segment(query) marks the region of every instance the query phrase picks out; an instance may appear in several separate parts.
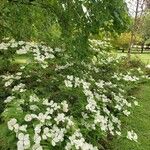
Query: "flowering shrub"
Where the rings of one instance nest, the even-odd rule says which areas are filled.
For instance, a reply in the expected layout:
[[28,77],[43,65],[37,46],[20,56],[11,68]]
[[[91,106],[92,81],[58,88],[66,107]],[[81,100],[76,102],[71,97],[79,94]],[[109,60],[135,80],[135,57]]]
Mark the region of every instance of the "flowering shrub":
[[99,51],[106,50],[104,51],[109,51],[113,49],[113,47],[109,40],[109,39],[100,40],[96,40],[92,39],[93,40],[89,40],[92,47],[97,49]]
[[[145,77],[142,71],[136,69],[119,71],[117,66],[121,60],[110,57],[105,52],[100,52],[98,56],[87,62],[74,62],[70,55],[65,53],[65,50],[58,48],[53,49],[43,44],[31,42],[18,41],[5,39],[0,45],[0,49],[6,54],[12,52],[10,58],[15,58],[15,56],[25,55],[31,59],[25,64],[19,64],[13,72],[9,70],[1,74],[1,84],[7,94],[2,97],[4,101],[5,108],[1,116],[1,133],[0,140],[2,149],[15,149],[22,150],[29,149],[36,150],[63,149],[70,150],[74,149],[91,150],[97,150],[103,148],[103,144],[99,141],[106,139],[108,135],[119,136],[126,136],[129,140],[138,141],[137,136],[132,129],[125,134],[121,133],[121,124],[120,115],[129,116],[132,106],[139,104],[128,92],[131,86],[135,85]],[[132,74],[136,72],[136,76]]]

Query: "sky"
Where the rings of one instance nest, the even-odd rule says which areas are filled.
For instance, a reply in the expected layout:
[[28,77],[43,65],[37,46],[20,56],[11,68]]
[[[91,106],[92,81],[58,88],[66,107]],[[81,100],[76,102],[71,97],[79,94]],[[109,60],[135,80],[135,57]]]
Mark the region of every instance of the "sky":
[[[133,16],[135,16],[136,7],[137,3],[137,0],[125,0],[127,4],[129,11],[129,13]],[[142,6],[143,0],[140,0],[139,9],[139,14],[141,12],[142,8]]]

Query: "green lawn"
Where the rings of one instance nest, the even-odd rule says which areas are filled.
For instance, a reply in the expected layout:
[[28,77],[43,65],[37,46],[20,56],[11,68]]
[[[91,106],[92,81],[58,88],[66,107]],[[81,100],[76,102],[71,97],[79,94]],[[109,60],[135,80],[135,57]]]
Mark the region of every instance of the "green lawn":
[[[133,53],[132,55],[131,53],[131,58],[136,59],[140,59],[146,64],[150,64],[150,53],[142,53],[144,54],[138,53]],[[114,55],[119,57],[123,56],[127,56],[127,53],[123,53],[117,52],[119,53],[113,53]]]
[[28,56],[24,55],[23,56],[19,56],[15,57],[15,63],[22,64],[26,63],[30,61],[30,58]]
[[136,92],[136,94],[135,94],[138,99],[139,103],[140,106],[137,106],[133,111],[131,115],[128,119],[124,119],[123,127],[125,127],[130,130],[131,129],[133,129],[138,135],[138,143],[129,141],[129,140],[125,138],[115,139],[113,140],[112,145],[112,150],[150,150],[150,80],[149,83],[147,83],[141,86],[140,91]]

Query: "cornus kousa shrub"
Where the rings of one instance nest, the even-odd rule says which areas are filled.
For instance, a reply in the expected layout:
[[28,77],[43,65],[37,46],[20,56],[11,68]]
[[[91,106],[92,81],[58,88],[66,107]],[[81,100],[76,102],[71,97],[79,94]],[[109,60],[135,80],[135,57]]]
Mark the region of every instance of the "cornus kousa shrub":
[[19,41],[5,39],[0,45],[0,49],[5,53],[11,52],[11,58],[22,56],[28,58],[27,63],[22,64],[18,64],[17,68],[13,72],[9,70],[3,73],[0,77],[2,88],[6,90],[7,95],[3,95],[4,109],[1,115],[1,123],[0,144],[1,149],[36,150],[51,150],[55,149],[60,150],[73,150],[77,149],[86,150],[98,150],[103,148],[102,140],[106,140],[108,136],[122,136],[134,141],[138,141],[138,137],[134,131],[130,130],[125,133],[121,133],[121,115],[129,116],[133,106],[138,105],[138,103],[135,98],[127,93],[131,85],[135,85],[140,82],[145,78],[144,73],[139,69],[119,71],[117,66],[121,60],[110,57],[105,52],[99,52],[98,56],[91,59],[91,61],[86,61],[78,62],[73,60],[70,55],[60,48],[51,48],[43,44],[31,42]]

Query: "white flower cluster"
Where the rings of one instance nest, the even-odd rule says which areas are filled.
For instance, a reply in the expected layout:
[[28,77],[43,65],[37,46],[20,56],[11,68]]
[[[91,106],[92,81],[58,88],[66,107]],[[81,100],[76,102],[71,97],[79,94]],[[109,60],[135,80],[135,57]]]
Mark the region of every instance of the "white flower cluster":
[[112,49],[113,48],[111,43],[110,43],[109,39],[100,40],[96,40],[92,39],[92,41],[90,38],[89,42],[90,40],[91,46],[94,50],[100,52],[98,51],[103,50]]
[[69,88],[73,87],[72,80],[73,82],[73,76],[72,75],[70,76],[68,75],[66,80],[64,80],[66,87],[71,87]]
[[93,146],[93,145],[86,142],[83,136],[79,130],[77,130],[73,135],[69,137],[70,142],[68,142],[65,148],[67,150],[72,150],[74,146],[76,148],[74,149],[80,150],[78,149],[85,150],[98,150],[98,148]]
[[15,132],[16,134],[16,138],[17,136],[18,140],[17,144],[18,150],[22,150],[27,149],[30,147],[29,135],[28,134],[24,135],[23,132],[27,132],[27,125],[23,125],[19,126],[19,124],[18,124],[16,119],[14,118],[12,118],[9,122],[8,120],[7,126],[8,124],[8,129]]
[[[73,119],[71,116],[66,116],[65,112],[66,113],[69,111],[67,101],[63,101],[59,104],[54,102],[55,101],[49,101],[48,99],[44,99],[40,100],[35,94],[33,94],[29,96],[29,103],[32,104],[34,103],[34,106],[38,105],[42,102],[43,107],[45,112],[36,113],[33,111],[35,113],[27,113],[24,118],[25,121],[27,125],[24,125],[20,126],[15,118],[10,119],[7,124],[8,124],[8,129],[15,132],[18,139],[17,145],[17,149],[19,150],[23,150],[31,148],[34,150],[40,149],[41,150],[43,149],[41,143],[42,141],[47,140],[51,140],[51,145],[54,146],[64,141],[64,137],[67,132],[72,128],[74,128],[74,124]],[[33,124],[33,127],[34,135],[30,134],[31,133],[27,131],[30,130],[30,122],[34,123]],[[33,146],[31,143],[32,139],[34,142]],[[59,127],[62,123],[64,127]]]
[[[116,133],[115,130],[115,126],[117,126],[118,130],[122,130],[121,129],[121,121],[110,113],[105,104],[104,105],[102,110],[101,106],[97,103],[102,102],[107,103],[111,103],[110,99],[105,95],[104,94],[100,94],[95,90],[94,94],[90,89],[91,84],[82,79],[77,78],[79,77],[74,77],[71,75],[72,76],[67,76],[67,80],[69,83],[69,85],[75,85],[75,87],[79,87],[80,85],[83,89],[83,92],[85,95],[87,99],[87,104],[85,107],[85,109],[92,113],[94,119],[92,124],[91,125],[86,122],[83,124],[87,127],[89,127],[95,130],[97,128],[94,128],[98,125],[102,131],[106,132],[108,131],[113,135],[119,133],[121,131],[119,131]],[[97,85],[97,87],[104,90],[105,91],[104,87],[107,86],[105,87],[109,86],[111,88],[117,87],[115,86],[117,85],[110,83],[112,82],[105,82],[102,80],[98,82],[95,82],[95,85]],[[116,104],[122,104],[122,106],[120,106],[120,111],[124,105],[130,105],[130,103],[128,103],[126,99],[125,100],[121,94],[120,93],[120,97],[115,95],[115,97],[114,99]],[[85,120],[88,118],[88,115],[83,112]],[[69,87],[67,83],[66,85],[66,80],[64,81],[66,86]],[[104,113],[106,115],[101,115]],[[124,114],[126,112],[125,110]]]
[[21,83],[17,85],[12,88],[12,91],[15,92],[17,91],[22,92],[26,91],[25,86],[26,85]]
[[[17,149],[20,150],[28,149],[37,150],[50,149],[45,146],[53,147],[63,145],[63,149],[70,150],[74,149],[83,150],[96,150],[100,149],[89,143],[87,143],[88,139],[82,132],[83,128],[88,131],[97,131],[102,133],[98,136],[104,136],[108,133],[121,136],[121,122],[117,113],[129,116],[131,112],[129,111],[133,104],[137,106],[138,102],[132,97],[127,97],[126,92],[124,87],[126,82],[133,83],[140,80],[140,77],[133,76],[131,72],[125,73],[115,73],[105,80],[105,77],[99,77],[99,74],[104,71],[99,68],[99,65],[107,65],[117,61],[112,57],[102,57],[101,62],[96,59],[90,63],[83,62],[79,65],[83,66],[83,70],[79,69],[81,74],[77,73],[76,76],[72,76],[76,73],[70,73],[72,75],[66,75],[67,69],[70,67],[74,67],[75,63],[69,63],[68,61],[62,65],[62,61],[59,65],[55,61],[56,53],[62,51],[60,48],[53,49],[38,43],[21,41],[17,42],[12,40],[7,43],[0,43],[0,49],[6,50],[10,48],[15,48],[18,55],[29,53],[33,56],[31,63],[26,64],[20,67],[21,71],[12,75],[8,74],[1,76],[4,83],[4,86],[7,90],[11,88],[12,95],[5,98],[5,103],[11,102],[12,106],[6,108],[4,113],[9,112],[13,106],[18,111],[15,106],[17,105],[18,108],[22,113],[19,118],[13,116],[7,123],[8,129],[16,134],[17,144]],[[28,83],[24,82],[22,73],[26,73],[30,72],[31,74],[27,74],[26,77],[32,77],[32,70],[30,66],[39,68],[39,65],[46,70],[41,69],[37,70],[42,73],[37,76],[37,80],[33,83],[43,83],[38,90],[38,86],[33,89],[28,89]],[[56,91],[52,89],[49,93],[45,90],[46,84],[50,84],[50,88],[52,82],[57,86],[59,90],[58,96]],[[51,66],[51,62],[55,64],[52,69],[57,73],[53,75],[45,74],[44,71],[48,71],[48,66]],[[137,141],[137,136],[133,131],[129,131],[127,136],[130,140]],[[80,108],[74,112],[74,104],[77,100]],[[76,94],[75,95],[75,100],[72,100],[74,97],[71,97],[70,93]],[[37,91],[43,90],[43,94],[40,95]],[[55,84],[55,81],[60,84],[59,85]],[[46,78],[47,83],[43,82]],[[104,56],[105,52],[100,55]],[[15,80],[21,80],[16,82],[14,82]],[[46,96],[44,96],[44,92],[46,92]],[[132,101],[127,100],[132,98]],[[35,95],[38,93],[40,96]]]
[[73,63],[68,63],[68,62],[64,65],[56,65],[56,70],[55,68],[56,72],[58,70],[63,70],[73,65]]
[[[22,55],[27,54],[29,53],[31,57],[31,53],[32,55],[34,60],[41,65],[41,67],[45,69],[46,67],[47,69],[48,65],[47,60],[50,59],[50,60],[55,58],[55,57],[54,53],[63,51],[59,48],[52,49],[51,47],[47,46],[44,45],[39,43],[33,42],[17,41],[13,40],[15,39],[10,40],[6,38],[5,40],[4,38],[5,42],[0,43],[0,49],[7,50],[9,50],[9,48],[14,49],[15,47],[16,51],[17,56],[18,55]],[[8,85],[10,84],[9,82]],[[7,84],[6,85],[7,87]]]
[[114,78],[118,80],[118,81],[121,80],[134,82],[139,80],[139,77],[131,75],[129,74],[131,73],[129,73],[125,75],[124,76],[121,72],[120,74],[114,73],[113,77],[111,78]]
[[19,131],[23,131],[26,132],[27,125],[18,126],[20,125],[18,124],[16,119],[14,118],[13,117],[10,121],[9,120],[7,124],[10,131],[11,130],[12,131],[13,129],[16,133],[17,136]]
[[0,76],[3,80],[5,82],[4,86],[7,87],[11,85],[15,80],[17,80],[21,79],[22,72],[17,72],[17,73],[13,75],[11,74],[12,75],[9,74]]
[[133,141],[137,142],[138,137],[136,133],[132,130],[127,132],[127,137],[129,140],[133,140]]
[[8,96],[4,102],[7,103],[11,102],[15,97],[16,96]]
[[0,42],[0,50],[7,50],[10,45],[11,44],[2,42],[1,44]]

